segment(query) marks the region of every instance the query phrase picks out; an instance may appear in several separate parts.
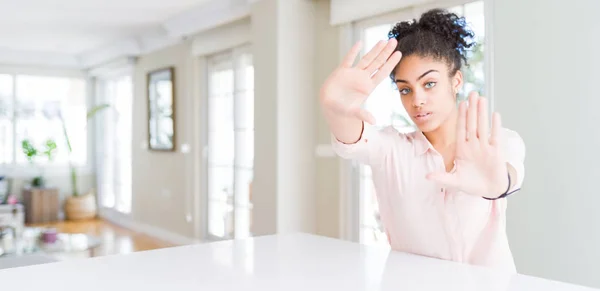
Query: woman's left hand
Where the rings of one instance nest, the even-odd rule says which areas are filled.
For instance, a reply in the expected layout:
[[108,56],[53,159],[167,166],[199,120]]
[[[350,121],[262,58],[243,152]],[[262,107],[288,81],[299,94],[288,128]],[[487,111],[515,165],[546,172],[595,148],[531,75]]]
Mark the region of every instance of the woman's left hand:
[[457,124],[457,134],[455,164],[456,168],[453,173],[439,172],[429,174],[427,178],[440,184],[444,187],[461,191],[473,195],[491,198],[496,198],[506,191],[509,185],[507,163],[500,148],[501,122],[499,113],[493,113],[491,135],[489,131],[488,99],[479,97],[477,93],[470,93],[468,108],[464,101],[459,104],[459,116]]

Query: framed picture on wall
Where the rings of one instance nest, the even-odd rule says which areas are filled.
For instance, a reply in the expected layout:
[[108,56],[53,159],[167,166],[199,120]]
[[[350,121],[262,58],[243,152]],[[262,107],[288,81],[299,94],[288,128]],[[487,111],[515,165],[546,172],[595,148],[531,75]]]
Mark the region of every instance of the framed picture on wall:
[[175,151],[175,135],[176,137],[175,127],[175,71],[173,67],[168,67],[149,72],[147,75],[148,93],[147,97],[148,101],[148,135],[149,149],[157,151]]

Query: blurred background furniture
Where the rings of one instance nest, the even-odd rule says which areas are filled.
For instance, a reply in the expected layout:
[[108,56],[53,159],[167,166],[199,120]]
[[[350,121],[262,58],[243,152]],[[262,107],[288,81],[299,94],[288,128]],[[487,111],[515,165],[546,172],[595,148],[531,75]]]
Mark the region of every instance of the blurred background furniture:
[[14,235],[8,227],[0,228],[0,268],[6,268],[58,261],[75,257],[94,257],[96,249],[102,245],[100,238],[92,235],[81,233],[61,233],[52,228],[34,227],[26,227],[18,235]]
[[26,219],[25,218],[26,223],[40,223],[53,222],[59,220],[59,192],[57,188],[25,188],[23,191],[23,203],[25,207]]

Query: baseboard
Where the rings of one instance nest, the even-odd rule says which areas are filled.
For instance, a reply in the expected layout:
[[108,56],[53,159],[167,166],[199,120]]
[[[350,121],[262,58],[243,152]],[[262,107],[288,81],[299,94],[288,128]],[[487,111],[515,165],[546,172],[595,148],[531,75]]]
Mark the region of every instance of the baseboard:
[[140,232],[158,239],[177,245],[187,245],[200,243],[201,241],[172,232],[163,229],[158,227],[134,221],[130,216],[108,209],[103,209],[98,212],[100,217],[112,223],[136,232]]

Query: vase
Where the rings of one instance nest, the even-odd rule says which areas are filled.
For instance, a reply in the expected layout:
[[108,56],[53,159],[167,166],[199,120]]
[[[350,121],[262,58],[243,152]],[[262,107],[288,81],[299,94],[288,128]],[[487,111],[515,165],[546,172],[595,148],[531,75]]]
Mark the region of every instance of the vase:
[[86,194],[77,196],[71,196],[66,199],[65,206],[65,212],[67,220],[81,220],[92,219],[96,217],[97,213],[97,209],[96,205],[95,196],[93,192],[91,192]]

